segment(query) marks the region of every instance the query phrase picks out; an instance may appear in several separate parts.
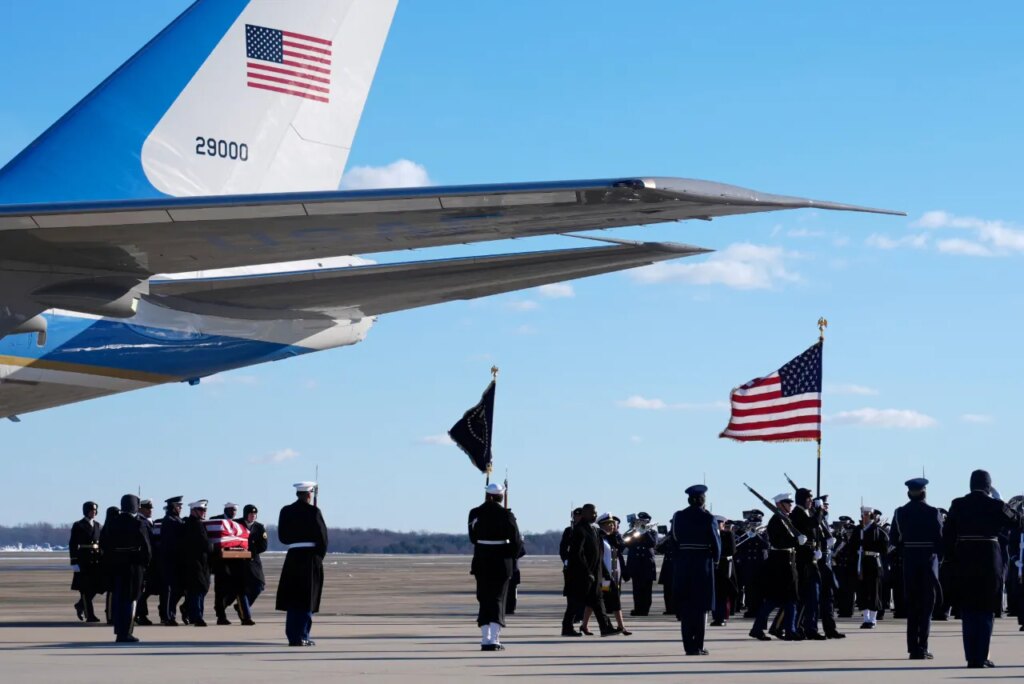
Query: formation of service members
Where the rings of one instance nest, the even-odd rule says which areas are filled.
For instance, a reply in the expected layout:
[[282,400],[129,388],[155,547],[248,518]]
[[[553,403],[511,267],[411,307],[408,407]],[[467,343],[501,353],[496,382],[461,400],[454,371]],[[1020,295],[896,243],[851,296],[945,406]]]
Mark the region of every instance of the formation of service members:
[[[215,611],[219,625],[231,624],[225,611],[233,605],[243,625],[255,625],[250,608],[266,587],[261,555],[268,550],[268,536],[254,504],[245,505],[242,517],[234,520],[237,504],[225,504],[224,513],[211,519],[230,519],[247,529],[249,558],[226,558],[217,553],[204,524],[209,501],[201,499],[189,504],[189,515],[182,519],[183,496],[166,499],[165,514],[157,528],[152,519],[153,503],[126,493],[118,508],[108,508],[105,523],[97,521],[98,505],[92,501],[83,504],[83,517],[72,525],[68,544],[73,577],[71,589],[80,595],[74,606],[78,620],[91,623],[101,622],[92,604],[97,595],[106,594],[106,623],[113,626],[117,643],[134,643],[140,640],[133,634],[135,625],[153,625],[148,616],[147,597],[158,595],[159,624],[166,626],[191,625],[204,628],[205,599],[214,574]],[[282,508],[278,524],[278,539],[288,547],[275,607],[286,612],[286,636],[290,646],[314,646],[309,637],[313,613],[318,612],[323,582],[322,560],[327,551],[327,531],[320,511],[312,504],[316,483],[296,483],[297,502]],[[180,604],[182,623],[176,620]]]

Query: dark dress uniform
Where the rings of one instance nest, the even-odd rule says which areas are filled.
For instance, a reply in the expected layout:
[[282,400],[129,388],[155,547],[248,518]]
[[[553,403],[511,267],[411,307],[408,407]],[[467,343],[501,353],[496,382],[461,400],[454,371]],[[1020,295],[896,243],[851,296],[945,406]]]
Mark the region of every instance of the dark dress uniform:
[[138,516],[138,498],[132,495],[122,497],[120,513],[104,526],[100,539],[100,545],[110,584],[112,619],[117,642],[138,642],[137,638],[132,635],[136,603],[142,595],[145,573],[151,559],[149,528],[145,519]]
[[278,528],[279,541],[288,547],[276,595],[276,610],[286,612],[286,634],[289,645],[298,646],[310,641],[309,636],[313,614],[319,612],[324,576],[322,563],[328,547],[327,529],[320,510],[307,501],[300,499],[282,508],[279,515]]
[[[985,471],[974,471],[971,480],[972,492],[952,502],[943,530],[944,552],[953,563],[953,581],[962,624],[964,652],[969,667],[983,667],[987,661],[995,613],[1001,606],[1002,600],[1000,580],[1003,572],[1003,560],[997,537],[1006,528],[1017,534],[1022,529],[1019,515],[1003,502],[993,498],[988,493],[992,482]],[[984,472],[984,479],[978,475]]]
[[160,596],[162,584],[159,562],[159,536],[153,534],[155,525],[153,520],[140,514],[140,518],[146,527],[149,537],[151,550],[150,559],[146,568],[142,593],[138,601],[136,609],[136,623],[140,625],[151,625],[147,601],[149,596]]
[[[159,604],[161,612],[161,623],[165,625],[178,625],[176,619],[177,607],[184,595],[184,591],[180,563],[184,526],[184,521],[175,513],[169,511],[160,521],[159,545],[159,564],[161,577],[163,582]],[[187,617],[183,608],[182,617]]]
[[204,521],[191,514],[184,522],[180,550],[180,577],[185,594],[185,603],[182,610],[192,625],[205,626],[204,616],[205,598],[210,588],[210,556],[214,551],[214,546],[210,540]]
[[883,561],[888,549],[888,536],[877,524],[869,523],[867,525],[859,524],[853,531],[851,539],[852,550],[856,559],[858,582],[856,600],[858,609],[865,611],[864,620],[865,625],[873,625],[875,621],[875,613],[883,609],[885,604],[882,593],[884,568]]
[[636,616],[649,616],[652,601],[653,584],[657,577],[657,570],[655,558],[655,549],[657,545],[657,534],[653,529],[633,537],[626,542],[627,554],[624,577],[632,583],[633,608],[630,614]]
[[494,627],[504,627],[508,586],[513,572],[513,565],[523,545],[514,514],[495,500],[489,499],[482,504],[470,510],[467,523],[470,542],[475,546],[470,572],[476,580],[476,595],[479,605],[477,623],[479,627],[489,627],[483,645],[499,643],[497,635],[491,636],[496,631]]
[[667,535],[660,540],[656,549],[657,553],[661,553],[663,557],[661,566],[658,577],[658,582],[662,587],[665,609],[663,614],[668,615],[674,615],[675,606],[672,591],[673,563],[674,550],[675,544],[671,536]]
[[[901,560],[902,594],[906,602],[907,636],[908,653],[912,659],[923,659],[928,657],[928,644],[931,618],[937,598],[941,601],[941,592],[938,575],[939,563],[942,553],[942,523],[938,509],[927,504],[922,500],[912,500],[895,511],[892,522],[890,540]],[[922,489],[928,481],[922,480],[911,480],[907,484],[925,482],[914,489]]]
[[248,529],[249,533],[248,548],[251,558],[243,562],[242,572],[244,591],[244,612],[251,620],[251,606],[265,589],[266,581],[261,556],[268,548],[268,536],[265,526],[256,520],[249,524],[244,517],[237,521]]
[[[818,632],[818,616],[821,588],[821,576],[817,561],[820,554],[820,509],[808,510],[798,505],[791,510],[790,518],[794,526],[800,534],[807,538],[806,542],[797,546],[795,556],[798,577],[799,597],[800,602],[798,628],[802,629],[805,637],[810,639],[821,638]],[[798,491],[797,500],[801,499],[801,492]],[[811,493],[807,492],[804,496],[809,497]]]
[[775,513],[770,519],[766,529],[769,546],[769,554],[762,573],[762,603],[752,628],[750,635],[760,639],[766,638],[765,632],[769,615],[776,607],[782,610],[784,632],[787,638],[794,638],[796,631],[796,611],[799,589],[795,555],[798,544],[797,536],[791,531],[781,513]]
[[[563,586],[562,596],[567,598],[567,607],[569,594],[568,587],[568,575],[567,571],[569,554],[574,526],[565,527],[559,545],[559,555],[562,562]],[[573,616],[573,622],[578,622],[582,621],[584,608],[581,603],[579,607],[579,612]]]
[[68,546],[69,547],[70,563],[74,572],[70,590],[79,592],[80,597],[75,607],[80,619],[84,619],[90,622],[98,622],[92,603],[95,596],[105,591],[105,580],[99,544],[102,527],[98,520],[83,517],[72,525]]
[[852,529],[843,529],[837,534],[836,543],[833,549],[833,568],[837,586],[835,599],[837,615],[841,618],[848,618],[853,616],[857,583],[857,562],[852,541]]
[[[707,613],[715,609],[715,570],[721,555],[721,543],[718,527],[713,516],[700,505],[692,504],[685,509],[676,512],[673,517],[670,535],[675,542],[675,554],[673,560],[673,593],[676,617],[680,622],[681,633],[685,654],[690,655],[705,655],[704,642]],[[692,497],[697,490],[691,488],[686,492]]]
[[568,606],[563,617],[562,632],[563,636],[579,636],[573,627],[573,617],[588,607],[591,609],[603,635],[614,631],[604,610],[601,587],[603,572],[603,544],[599,532],[590,521],[583,519],[574,526],[570,540],[565,571]]
[[518,558],[514,559],[512,575],[510,579],[509,586],[506,597],[506,607],[505,609],[506,615],[514,615],[518,604],[518,587],[521,583],[520,559],[526,555],[525,545],[520,551]]
[[766,560],[769,546],[763,533],[751,528],[738,539],[736,544],[735,567],[741,598],[742,605],[745,611],[744,616],[749,618],[756,617],[762,601],[761,577]]
[[[210,568],[213,575],[214,599],[215,612],[219,625],[231,624],[225,611],[237,600],[243,586],[241,560],[235,559],[225,560],[218,550],[210,555]],[[222,514],[210,517],[209,520],[232,520],[237,508],[230,507]]]
[[836,541],[828,523],[827,515],[823,515],[819,521],[819,548],[821,555],[817,562],[821,580],[821,591],[819,604],[820,610],[820,617],[825,635],[829,638],[846,638],[843,634],[839,633],[835,619],[835,602],[838,585],[833,565],[833,551]]
[[716,593],[715,606],[713,612],[714,626],[721,626],[726,623],[731,613],[735,611],[735,602],[738,593],[734,561],[736,554],[736,543],[734,531],[728,530],[719,530],[721,545],[721,555],[716,567],[715,587]]

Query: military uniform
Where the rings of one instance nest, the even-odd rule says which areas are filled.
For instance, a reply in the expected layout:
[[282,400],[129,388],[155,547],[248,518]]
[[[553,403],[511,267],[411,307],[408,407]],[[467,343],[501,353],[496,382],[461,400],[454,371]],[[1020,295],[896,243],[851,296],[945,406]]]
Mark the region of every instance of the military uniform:
[[665,609],[662,614],[669,615],[674,615],[674,598],[672,594],[673,559],[675,546],[671,536],[667,535],[660,540],[656,548],[656,552],[661,553],[663,557],[661,566],[658,577],[658,582],[662,587]]
[[135,622],[139,625],[153,625],[152,621],[148,618],[149,613],[147,600],[149,596],[160,596],[162,584],[160,576],[158,557],[158,543],[159,537],[153,534],[155,526],[151,517],[153,504],[151,500],[145,499],[139,503],[139,519],[143,521],[149,536],[151,550],[150,559],[146,567],[142,592],[137,602]]
[[748,528],[737,540],[736,544],[735,567],[740,593],[740,604],[745,609],[744,617],[750,618],[756,617],[762,601],[761,586],[761,577],[769,547],[766,539],[763,533],[756,530],[760,520],[749,520]]
[[888,537],[881,527],[870,520],[866,523],[861,523],[854,529],[851,539],[851,546],[857,561],[857,575],[859,579],[857,587],[857,606],[863,613],[862,628],[873,628],[877,620],[877,614],[885,605],[882,591],[884,571],[883,561],[888,550]]
[[84,517],[72,525],[68,544],[71,566],[74,573],[70,589],[79,593],[79,599],[75,606],[79,620],[85,620],[89,622],[100,622],[95,614],[92,601],[96,595],[105,591],[104,579],[99,542],[102,526],[95,517],[88,517],[88,512],[97,512],[98,508],[94,502],[86,502],[83,506]]
[[[645,616],[649,615],[653,598],[653,585],[657,577],[657,569],[655,557],[655,549],[658,543],[656,530],[648,530],[630,537],[626,543],[628,549],[625,568],[625,576],[632,584],[633,609],[630,614],[636,616]],[[637,516],[642,520],[650,521],[650,517],[642,513]]]
[[276,610],[286,612],[286,636],[290,646],[306,646],[315,644],[309,639],[313,613],[319,612],[323,585],[323,560],[328,548],[327,528],[321,513],[310,501],[317,483],[303,482],[295,485],[299,499],[281,509],[278,524],[279,541],[288,547],[276,595]]
[[924,477],[906,481],[913,499],[896,510],[893,517],[890,541],[900,560],[902,585],[899,589],[906,602],[907,634],[907,647],[911,659],[927,659],[931,657],[928,648],[931,618],[937,597],[941,597],[938,573],[942,542],[942,522],[939,511],[924,502],[924,490],[928,482]]
[[[166,515],[160,520],[159,549],[158,558],[162,585],[159,605],[160,609],[161,625],[174,626],[179,625],[176,619],[177,607],[184,594],[180,564],[181,547],[184,527],[184,523],[179,514],[183,496],[175,496],[166,500]],[[187,618],[183,609],[182,618]]]
[[835,616],[835,599],[838,586],[833,566],[833,551],[836,541],[828,522],[827,511],[819,521],[819,548],[821,555],[817,562],[821,579],[820,616],[825,637],[834,639],[845,638],[845,634],[838,632]]
[[[226,625],[231,624],[225,611],[236,601],[241,590],[244,579],[242,575],[243,569],[241,565],[244,561],[237,559],[225,560],[218,551],[210,555],[210,566],[214,581],[214,606],[218,625]],[[223,514],[212,516],[209,520],[234,520],[238,507],[236,503],[225,503]]]
[[821,639],[825,637],[818,632],[818,616],[821,588],[821,576],[817,561],[823,555],[820,550],[820,508],[809,510],[800,505],[811,498],[811,492],[805,489],[798,489],[796,495],[797,503],[790,515],[790,519],[800,535],[806,537],[806,542],[797,546],[795,556],[799,583],[800,601],[799,621],[798,628],[802,629],[804,637],[810,639]]
[[[729,529],[719,529],[721,548],[720,557],[715,570],[715,606],[712,614],[713,618],[712,626],[724,626],[731,614],[735,612],[736,601],[738,593],[734,560],[736,555],[736,541],[734,532]],[[719,519],[716,515],[716,524]]]
[[204,520],[197,512],[206,512],[207,500],[201,500],[190,504],[190,516],[184,521],[180,549],[180,577],[185,593],[183,612],[193,626],[206,627],[204,618],[205,598],[209,591],[211,574],[210,557],[214,551],[214,547],[208,536]]
[[703,485],[695,485],[685,490],[691,503],[688,507],[675,513],[673,517],[670,535],[675,545],[673,561],[673,595],[675,603],[675,614],[680,623],[681,634],[685,653],[690,656],[707,655],[704,644],[707,613],[715,609],[715,569],[721,556],[721,541],[717,524],[711,514],[702,507],[707,487]]
[[1019,515],[1003,502],[991,497],[991,479],[987,472],[979,470],[971,474],[971,493],[952,502],[943,530],[944,552],[953,562],[953,574],[957,604],[960,610],[965,656],[969,667],[983,667],[991,664],[988,655],[995,613],[1002,605],[1001,580],[1003,569],[1003,559],[998,543],[998,534],[1007,529],[1014,533],[1021,532],[1021,521]]
[[253,513],[258,513],[258,509],[253,504],[247,504],[243,509],[243,517],[236,521],[246,527],[249,533],[248,548],[251,555],[250,559],[242,561],[242,592],[240,602],[240,616],[244,625],[254,624],[252,620],[251,607],[265,588],[266,582],[261,556],[268,548],[268,536],[265,526],[261,523],[255,520],[248,522],[248,514]]
[[[833,569],[837,586],[835,598],[836,611],[839,618],[847,618],[852,617],[854,612],[856,588],[858,583],[857,568],[857,559],[854,552],[854,545],[851,543],[853,528],[844,526],[835,532],[836,542],[833,548]],[[852,525],[852,520],[844,516],[848,523]]]
[[500,501],[504,494],[504,487],[493,482],[486,489],[487,498],[484,503],[468,512],[468,535],[475,548],[471,566],[471,574],[476,578],[476,595],[479,605],[477,623],[481,630],[481,648],[488,651],[503,650],[500,640],[500,629],[505,626],[505,612],[508,586],[512,575],[514,562],[523,546],[515,517],[509,509],[503,507]]
[[139,641],[133,636],[134,616],[137,601],[142,593],[145,573],[151,559],[151,550],[148,524],[137,515],[139,500],[133,495],[125,495],[121,501],[120,513],[104,526],[100,539],[100,544],[110,583],[111,609],[116,640],[120,643],[131,643]]
[[[783,617],[783,633],[785,639],[797,639],[796,615],[799,587],[795,555],[796,549],[801,543],[798,535],[792,528],[784,513],[780,511],[772,516],[766,528],[769,545],[769,553],[762,577],[763,585],[763,601],[750,633],[752,637],[762,640],[770,639],[765,633],[769,615],[775,608],[779,608]],[[793,502],[792,496],[781,494],[775,497],[776,505]]]

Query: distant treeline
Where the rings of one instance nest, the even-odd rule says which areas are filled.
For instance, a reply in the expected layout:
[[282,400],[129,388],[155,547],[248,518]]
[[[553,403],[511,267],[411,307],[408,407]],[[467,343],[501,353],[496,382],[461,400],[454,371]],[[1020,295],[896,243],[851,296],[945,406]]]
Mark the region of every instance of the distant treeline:
[[[345,528],[329,528],[330,552],[376,554],[472,554],[472,546],[465,534],[456,534],[421,532],[399,532],[377,529]],[[69,542],[70,526],[57,526],[47,523],[36,523],[9,527],[0,525],[0,546],[64,546]],[[530,555],[557,555],[561,532],[552,531],[543,533],[525,535],[526,549]],[[269,526],[270,550],[284,550],[278,542],[274,526]]]

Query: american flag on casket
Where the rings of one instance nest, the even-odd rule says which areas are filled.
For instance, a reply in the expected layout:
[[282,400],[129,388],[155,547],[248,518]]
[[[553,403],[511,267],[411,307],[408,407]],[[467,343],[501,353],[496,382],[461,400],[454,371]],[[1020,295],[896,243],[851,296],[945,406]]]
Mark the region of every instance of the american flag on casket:
[[227,549],[248,550],[249,531],[245,526],[230,519],[213,519],[204,521],[209,538],[214,547],[220,550]]

